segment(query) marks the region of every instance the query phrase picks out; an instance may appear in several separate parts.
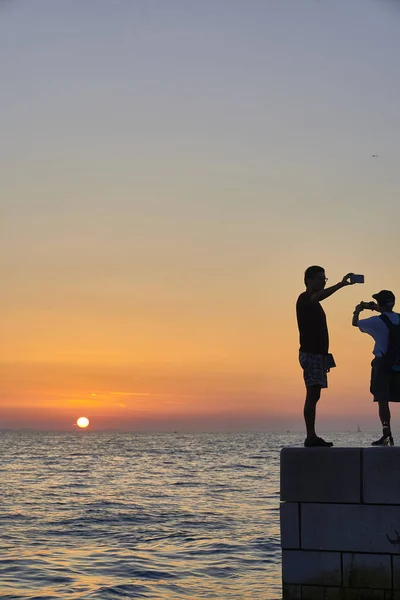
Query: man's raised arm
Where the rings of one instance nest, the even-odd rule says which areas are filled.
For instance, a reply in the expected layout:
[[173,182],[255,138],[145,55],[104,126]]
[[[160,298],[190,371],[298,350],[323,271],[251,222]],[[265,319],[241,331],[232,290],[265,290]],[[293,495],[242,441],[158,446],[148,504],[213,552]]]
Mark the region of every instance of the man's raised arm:
[[354,284],[349,280],[354,273],[349,273],[343,277],[342,281],[328,288],[326,288],[315,293],[311,297],[311,301],[319,302],[327,298],[343,287]]
[[360,312],[364,310],[364,309],[368,309],[374,311],[380,312],[378,303],[373,302],[361,302],[356,306],[354,312],[353,311],[352,325],[358,328],[358,324]]

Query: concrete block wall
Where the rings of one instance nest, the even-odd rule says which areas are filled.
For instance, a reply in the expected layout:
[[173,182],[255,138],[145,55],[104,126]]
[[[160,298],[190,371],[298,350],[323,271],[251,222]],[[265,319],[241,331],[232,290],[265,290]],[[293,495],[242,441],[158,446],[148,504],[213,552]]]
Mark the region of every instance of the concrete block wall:
[[400,600],[400,447],[375,447],[371,448],[284,448],[281,452],[281,533],[283,596],[284,600]]

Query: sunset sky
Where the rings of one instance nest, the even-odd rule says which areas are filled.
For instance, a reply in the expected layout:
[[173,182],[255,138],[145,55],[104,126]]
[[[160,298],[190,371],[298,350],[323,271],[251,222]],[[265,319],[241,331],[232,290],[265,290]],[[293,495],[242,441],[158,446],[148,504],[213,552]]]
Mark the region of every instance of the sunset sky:
[[366,285],[346,288],[324,302],[337,369],[333,371],[319,411],[321,427],[350,429],[378,424],[369,392],[369,370],[373,341],[350,326],[354,304],[385,287],[400,296],[398,259],[399,239],[399,191],[400,3],[393,0],[4,0],[0,4],[1,139],[0,220],[1,325],[0,370],[0,428],[73,429],[77,416],[88,416],[92,429],[175,430],[301,429],[304,388],[299,364],[295,303],[303,288],[303,272],[311,263],[324,266],[331,285],[349,271],[366,274]]

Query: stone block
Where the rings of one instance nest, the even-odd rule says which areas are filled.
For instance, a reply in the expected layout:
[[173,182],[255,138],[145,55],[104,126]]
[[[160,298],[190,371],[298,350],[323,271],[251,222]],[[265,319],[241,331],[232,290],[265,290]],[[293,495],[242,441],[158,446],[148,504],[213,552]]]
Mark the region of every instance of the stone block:
[[282,549],[298,549],[300,545],[299,516],[299,503],[281,503],[280,508],[281,538],[281,545]]
[[301,505],[301,545],[302,549],[333,551],[379,553],[398,553],[400,549],[400,540],[397,532],[400,528],[400,506],[374,505],[361,504],[357,505],[347,504],[318,504],[306,503]]
[[281,500],[293,502],[328,502],[359,503],[361,499],[361,448],[283,448],[281,452]]
[[[393,588],[396,590],[400,590],[400,556],[397,555],[392,557],[393,577]],[[397,546],[396,551],[397,553],[400,552],[400,546]]]
[[302,600],[342,600],[342,588],[336,587],[314,586],[302,586]]
[[283,600],[302,600],[301,595],[301,587],[300,585],[296,585],[284,584],[283,587]]
[[346,587],[352,587],[374,589],[388,589],[392,587],[391,559],[390,555],[374,554],[348,553],[343,553],[343,585]]
[[376,447],[362,450],[363,496],[364,503],[385,504],[400,504],[400,447]]
[[356,588],[313,586],[301,586],[302,592],[301,600],[400,600],[397,596],[391,596],[397,593],[390,590],[376,590]]
[[385,594],[384,590],[376,590],[357,588],[343,588],[343,592],[341,600],[385,600]]
[[283,550],[282,555],[282,566],[283,580],[285,584],[324,585],[341,586],[341,554],[338,552],[306,552],[299,550]]

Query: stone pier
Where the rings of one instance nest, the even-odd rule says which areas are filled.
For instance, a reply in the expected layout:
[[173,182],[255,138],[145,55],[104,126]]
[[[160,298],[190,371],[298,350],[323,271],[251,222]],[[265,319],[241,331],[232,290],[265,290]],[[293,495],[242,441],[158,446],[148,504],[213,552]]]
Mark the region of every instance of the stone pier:
[[281,529],[283,596],[284,600],[400,600],[400,447],[375,447],[371,448],[284,448],[281,453]]

